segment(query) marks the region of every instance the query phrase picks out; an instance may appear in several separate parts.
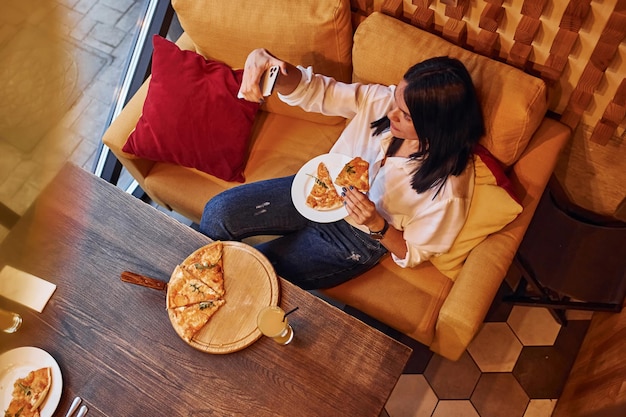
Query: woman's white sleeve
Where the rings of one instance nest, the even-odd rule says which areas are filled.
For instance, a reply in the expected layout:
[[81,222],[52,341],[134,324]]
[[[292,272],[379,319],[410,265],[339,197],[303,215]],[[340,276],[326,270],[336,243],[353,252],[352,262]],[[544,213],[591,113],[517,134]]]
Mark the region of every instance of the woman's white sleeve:
[[451,198],[439,204],[435,205],[427,212],[423,212],[404,229],[403,235],[407,243],[407,253],[404,260],[392,254],[393,261],[401,267],[414,267],[436,255],[446,252],[450,249],[465,222],[467,214],[468,200],[463,198]]
[[359,107],[359,101],[361,97],[363,85],[358,83],[350,84],[339,82],[333,78],[318,74],[313,73],[312,67],[306,67],[298,66],[297,68],[301,71],[302,77],[300,83],[293,92],[288,95],[279,94],[279,98],[288,105],[301,107],[304,111],[320,113],[331,116],[339,116],[350,119],[354,117]]

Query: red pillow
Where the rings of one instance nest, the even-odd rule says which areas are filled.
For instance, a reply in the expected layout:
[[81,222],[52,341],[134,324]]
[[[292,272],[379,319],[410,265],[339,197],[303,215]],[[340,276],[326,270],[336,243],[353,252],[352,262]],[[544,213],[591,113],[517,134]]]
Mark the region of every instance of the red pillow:
[[154,49],[152,67],[152,75],[143,109],[143,113],[123,148],[124,152],[155,161],[167,162],[197,169],[227,181],[245,182],[243,172],[247,159],[248,145],[252,127],[259,104],[241,100],[236,97],[242,78],[243,70],[233,70],[222,62],[208,60],[193,51],[181,50],[173,43],[155,34],[153,38]]

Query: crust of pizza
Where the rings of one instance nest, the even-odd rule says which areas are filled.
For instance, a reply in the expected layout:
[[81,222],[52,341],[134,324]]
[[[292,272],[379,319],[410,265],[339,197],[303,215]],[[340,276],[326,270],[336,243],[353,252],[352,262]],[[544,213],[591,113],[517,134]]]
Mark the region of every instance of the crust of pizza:
[[13,385],[12,399],[4,415],[11,417],[15,416],[26,417],[39,417],[39,408],[47,396],[52,382],[52,373],[50,367],[44,367],[30,372],[26,377],[17,379]]
[[170,310],[174,319],[174,324],[180,331],[184,340],[189,341],[207,324],[209,320],[225,302],[223,299],[218,299],[181,307],[177,307]]
[[224,295],[223,261],[222,257],[223,251],[223,245],[221,241],[216,242],[200,249],[195,252],[180,265],[181,269],[201,280],[213,289],[213,291],[220,296]]
[[319,211],[324,211],[333,210],[339,208],[343,205],[343,201],[337,192],[333,184],[330,174],[326,165],[322,162],[320,162],[317,169],[317,174],[315,178],[314,184],[306,200],[307,206]]
[[356,157],[347,163],[346,163],[341,171],[335,179],[335,184],[344,187],[352,186],[361,192],[369,192],[369,163],[361,158],[360,157]]

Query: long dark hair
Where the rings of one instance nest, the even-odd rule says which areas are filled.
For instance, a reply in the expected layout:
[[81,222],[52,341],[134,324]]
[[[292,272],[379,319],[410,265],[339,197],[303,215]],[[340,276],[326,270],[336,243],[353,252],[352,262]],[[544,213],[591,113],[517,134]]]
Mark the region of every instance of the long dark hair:
[[[485,132],[484,122],[481,107],[470,75],[465,67],[459,60],[445,56],[431,58],[413,66],[403,75],[407,85],[404,91],[404,96],[419,142],[419,151],[409,156],[413,159],[418,159],[422,162],[412,176],[412,186],[419,194],[433,187],[443,187],[449,175],[460,175],[466,167],[474,147]],[[385,116],[371,124],[376,136],[390,128],[390,120]],[[393,156],[404,140],[395,136],[387,151],[387,156]]]

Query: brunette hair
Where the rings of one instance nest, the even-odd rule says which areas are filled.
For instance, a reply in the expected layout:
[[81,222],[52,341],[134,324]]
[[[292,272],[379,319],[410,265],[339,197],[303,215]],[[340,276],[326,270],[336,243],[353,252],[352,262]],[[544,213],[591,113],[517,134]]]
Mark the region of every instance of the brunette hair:
[[[419,142],[419,151],[411,155],[411,159],[419,159],[421,163],[412,176],[412,186],[419,194],[433,187],[439,187],[438,192],[445,183],[449,175],[460,175],[466,167],[474,147],[485,132],[484,122],[481,107],[470,75],[464,65],[457,59],[444,56],[428,59],[413,66],[405,73],[404,80],[408,83],[403,93]],[[390,120],[385,116],[371,124],[376,136],[390,128]],[[404,140],[395,136],[387,152],[387,156],[393,156]]]

